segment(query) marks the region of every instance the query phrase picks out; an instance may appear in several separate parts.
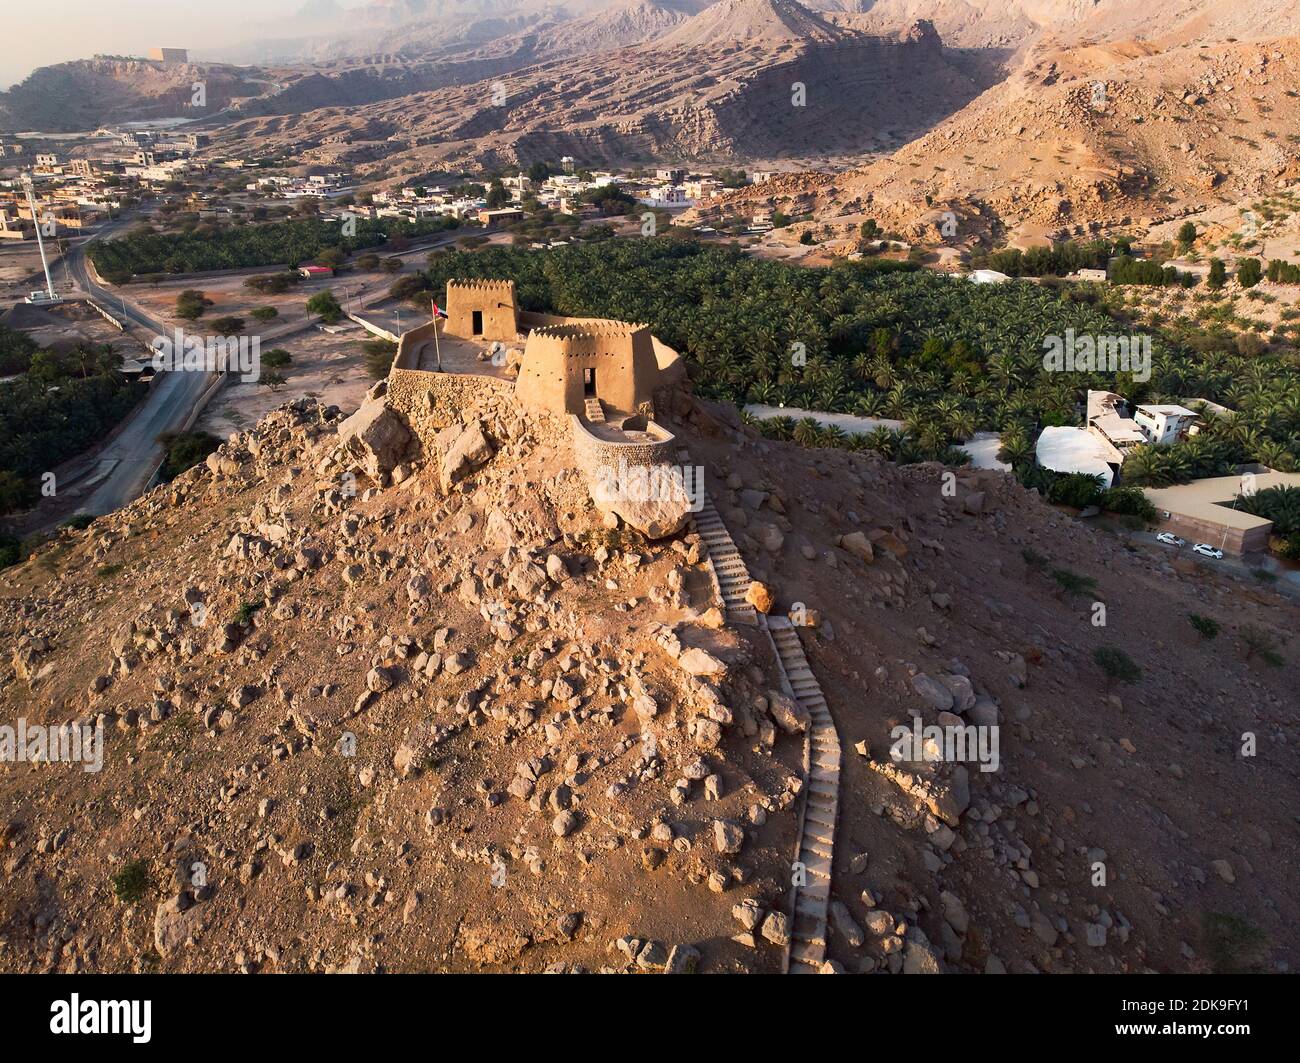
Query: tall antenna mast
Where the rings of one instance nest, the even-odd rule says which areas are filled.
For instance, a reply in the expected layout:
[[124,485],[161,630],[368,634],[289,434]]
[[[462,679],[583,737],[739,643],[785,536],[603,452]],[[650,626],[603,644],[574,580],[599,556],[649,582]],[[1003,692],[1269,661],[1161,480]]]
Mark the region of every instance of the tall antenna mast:
[[51,302],[58,301],[53,286],[43,241],[41,220],[38,216],[33,192],[34,184],[32,174],[28,172],[23,174],[23,182],[29,207],[36,230],[39,251],[47,287],[47,293]]

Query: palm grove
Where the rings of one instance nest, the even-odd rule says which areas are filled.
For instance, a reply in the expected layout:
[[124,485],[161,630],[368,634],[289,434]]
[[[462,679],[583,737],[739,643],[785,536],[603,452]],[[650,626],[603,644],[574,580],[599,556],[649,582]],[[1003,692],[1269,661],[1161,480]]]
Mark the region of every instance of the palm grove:
[[1031,476],[1034,440],[1043,426],[1079,424],[1086,390],[1114,390],[1135,403],[1211,399],[1236,411],[1229,417],[1207,416],[1206,430],[1183,443],[1135,448],[1124,467],[1127,483],[1158,486],[1231,471],[1239,462],[1256,461],[1287,472],[1300,465],[1300,375],[1294,350],[1242,354],[1229,335],[1152,333],[1153,363],[1149,381],[1124,373],[1049,372],[1043,368],[1044,338],[1066,333],[1108,335],[1133,331],[1095,286],[1056,288],[1033,284],[975,285],[923,270],[883,270],[868,260],[815,269],[755,260],[734,249],[667,237],[564,247],[547,251],[495,248],[432,255],[419,303],[454,277],[515,278],[524,308],[648,322],[659,336],[689,357],[698,390],[708,397],[899,419],[904,429],[851,437],[832,427],[769,421],[763,430],[811,444],[873,448],[896,460],[963,460],[951,447],[980,429],[1001,432],[1004,457],[1024,479]]

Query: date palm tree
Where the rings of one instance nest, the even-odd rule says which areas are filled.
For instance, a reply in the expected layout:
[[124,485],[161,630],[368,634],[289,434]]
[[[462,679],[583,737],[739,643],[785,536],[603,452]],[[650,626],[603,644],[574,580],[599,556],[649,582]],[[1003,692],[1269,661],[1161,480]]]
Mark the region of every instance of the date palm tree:
[[885,396],[875,390],[857,394],[853,401],[852,412],[858,416],[875,418],[881,416],[886,404]]
[[809,447],[817,445],[820,437],[821,426],[817,420],[811,417],[805,417],[798,420],[794,425],[791,439],[800,445]]
[[1027,466],[1034,460],[1035,448],[1027,433],[1020,426],[1015,426],[1002,433],[996,459],[1018,468]]
[[793,438],[796,422],[794,418],[782,415],[770,418],[765,421],[765,435],[769,438],[780,440],[789,440]]

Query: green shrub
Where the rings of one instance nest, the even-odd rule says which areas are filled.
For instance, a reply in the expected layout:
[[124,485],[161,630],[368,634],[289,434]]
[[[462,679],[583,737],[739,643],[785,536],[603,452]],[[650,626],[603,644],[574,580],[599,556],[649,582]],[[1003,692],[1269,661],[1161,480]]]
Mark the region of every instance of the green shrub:
[[207,299],[203,292],[195,290],[184,290],[177,296],[175,311],[177,316],[186,320],[195,320],[203,314],[207,306],[212,305],[212,301]]
[[1072,597],[1094,591],[1097,585],[1095,578],[1078,574],[1063,568],[1052,569],[1050,574],[1052,578],[1068,596]]
[[319,317],[328,324],[337,323],[343,316],[343,310],[332,291],[326,290],[313,295],[307,302],[306,307],[308,312]]
[[1125,651],[1114,647],[1098,647],[1093,654],[1093,660],[1103,672],[1109,681],[1118,681],[1126,683],[1134,683],[1141,678],[1142,673],[1140,668]]
[[1217,636],[1220,630],[1220,625],[1213,619],[1199,614],[1191,613],[1187,615],[1190,622],[1196,631],[1204,638],[1208,640],[1213,639]]
[[0,533],[0,569],[9,567],[19,562],[22,558],[19,540],[15,537],[6,533]]
[[1246,649],[1245,658],[1249,662],[1256,654],[1269,665],[1273,667],[1280,667],[1285,662],[1278,650],[1277,645],[1272,636],[1261,628],[1254,625],[1247,625],[1241,629],[1241,636]]
[[163,464],[160,470],[160,478],[165,482],[169,482],[189,469],[205,461],[208,455],[220,446],[221,441],[209,433],[201,431],[193,431],[182,433],[166,433],[159,437],[159,442],[163,444],[165,455]]
[[1147,522],[1155,521],[1158,511],[1141,488],[1133,485],[1109,488],[1102,493],[1100,504],[1103,509],[1110,512],[1138,517]]
[[144,897],[149,887],[148,864],[143,860],[135,860],[124,865],[112,878],[113,891],[118,900],[126,904],[134,904]]
[[256,602],[246,601],[239,608],[234,619],[235,623],[246,626],[252,622],[257,611],[263,608],[264,602]]
[[1245,920],[1225,913],[1208,912],[1201,918],[1201,949],[1209,959],[1215,974],[1235,974],[1259,971],[1266,952],[1264,933]]

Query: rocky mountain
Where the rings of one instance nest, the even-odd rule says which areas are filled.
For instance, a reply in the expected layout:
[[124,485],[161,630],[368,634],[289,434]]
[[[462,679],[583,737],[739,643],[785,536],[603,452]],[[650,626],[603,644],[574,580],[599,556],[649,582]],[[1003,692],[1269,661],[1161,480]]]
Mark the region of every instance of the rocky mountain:
[[739,42],[749,45],[775,45],[792,42],[834,42],[843,36],[833,26],[794,0],[718,0],[686,23],[664,36],[657,43],[661,49],[686,49],[711,47]]
[[965,236],[996,231],[1037,239],[1052,234],[1084,234],[1093,226],[1141,226],[1188,209],[1260,195],[1299,173],[1300,115],[1292,103],[1300,87],[1300,39],[1163,46],[1133,40],[1067,48],[1035,46],[1014,74],[897,152],[848,173],[790,178],[779,187],[735,193],[732,198],[743,211],[760,203],[797,211],[813,209],[820,218],[852,227],[867,215],[892,228],[930,237],[937,210],[950,209],[963,219]]
[[1060,43],[1075,43],[1087,40],[1119,40],[1136,37],[1173,44],[1195,40],[1235,38],[1247,39],[1295,34],[1300,28],[1300,14],[1289,0],[1158,0],[1139,4],[1124,0],[809,0],[809,7],[849,24],[895,27],[923,18],[932,22],[950,45],[968,47],[1020,46],[1045,37]]
[[[391,173],[407,166],[506,164],[568,154],[593,162],[620,164],[656,158],[720,160],[797,155],[802,152],[855,153],[878,141],[915,135],[967,104],[986,86],[946,59],[938,38],[926,28],[894,38],[827,29],[813,17],[810,37],[721,41],[711,46],[673,44],[675,32],[646,45],[586,57],[581,63],[559,60],[465,84],[342,110],[333,108],[232,123],[226,132],[233,150],[346,151],[346,144],[373,141],[378,130],[386,139],[384,156],[365,172]],[[748,0],[727,10],[788,14],[797,4]],[[258,102],[263,109],[298,111],[298,102],[281,98]],[[767,22],[767,32],[790,32],[785,21]],[[804,85],[802,103],[793,100],[793,85]],[[754,28],[759,23],[745,16],[737,25]]]
[[[38,69],[20,83],[0,94],[0,132],[38,131],[57,132],[92,130],[108,123],[172,117],[200,117],[217,112],[239,98],[261,95],[272,85],[264,72],[255,68],[195,63],[169,66],[145,59],[103,59],[74,61]],[[207,105],[202,112],[190,105],[195,81],[204,82]]]
[[[209,111],[235,101],[219,119],[229,151],[295,151],[311,162],[357,165],[366,178],[451,166],[507,165],[570,154],[596,164],[631,165],[660,158],[714,163],[787,158],[806,171],[833,166],[837,173],[785,181],[781,189],[732,195],[738,209],[770,201],[845,227],[868,215],[901,230],[920,231],[941,199],[983,233],[1008,232],[1030,238],[1154,218],[1263,189],[1294,165],[1294,33],[1300,32],[1300,12],[1286,0],[1157,0],[1140,6],[1114,0],[820,0],[815,11],[795,0],[601,0],[513,5],[477,0],[438,5],[414,0],[366,8],[336,57],[310,65],[213,69]],[[178,113],[187,73],[99,61],[45,69],[0,98],[0,128],[81,129],[124,118]],[[311,16],[326,27],[337,13],[328,4]],[[802,108],[792,103],[796,83],[807,92]]]

